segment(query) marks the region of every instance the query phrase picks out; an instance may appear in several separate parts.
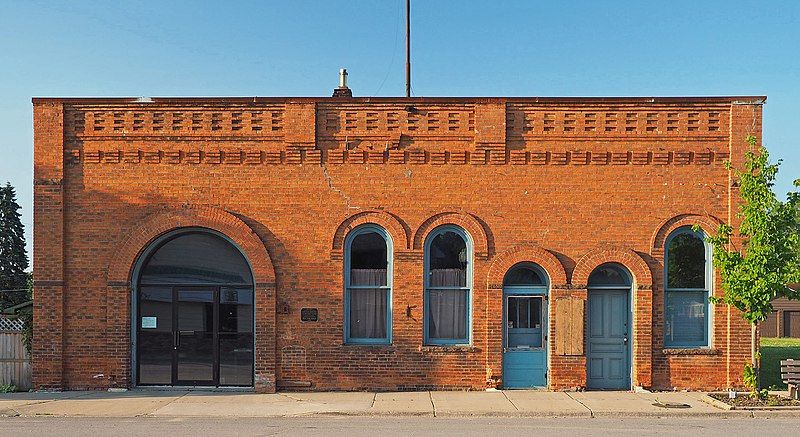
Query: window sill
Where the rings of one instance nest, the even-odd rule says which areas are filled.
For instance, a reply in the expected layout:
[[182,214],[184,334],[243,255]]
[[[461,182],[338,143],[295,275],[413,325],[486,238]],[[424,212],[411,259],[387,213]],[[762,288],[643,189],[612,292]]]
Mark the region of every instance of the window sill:
[[395,346],[391,343],[342,343],[342,347],[353,348],[362,348],[377,349],[375,348],[382,349],[390,349],[394,350]]
[[457,345],[455,344],[451,345],[445,344],[440,345],[423,345],[420,350],[424,352],[477,352],[481,350],[475,346],[469,345]]
[[666,348],[661,351],[665,355],[677,356],[694,355],[720,355],[720,349],[710,348]]

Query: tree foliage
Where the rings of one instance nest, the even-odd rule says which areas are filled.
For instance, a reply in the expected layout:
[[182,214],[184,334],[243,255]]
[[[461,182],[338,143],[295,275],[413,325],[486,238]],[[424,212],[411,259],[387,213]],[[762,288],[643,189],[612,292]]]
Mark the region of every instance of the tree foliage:
[[26,271],[29,265],[25,244],[24,228],[20,219],[20,206],[17,202],[15,190],[8,182],[4,187],[0,185],[0,310],[27,301],[30,297],[28,282],[29,282],[29,275]]
[[[800,299],[800,291],[791,289],[788,284],[800,281],[800,239],[798,230],[800,214],[800,194],[796,190],[789,194],[786,201],[779,200],[772,189],[781,162],[770,163],[768,151],[763,148],[756,149],[756,138],[751,136],[747,139],[752,149],[747,152],[744,170],[735,171],[743,201],[738,215],[742,219],[738,231],[742,244],[740,248],[732,244],[733,228],[727,224],[721,225],[716,236],[712,236],[708,239],[714,249],[713,261],[721,276],[724,295],[713,298],[715,302],[731,305],[743,312],[743,317],[752,324],[765,320],[772,311],[772,299],[779,298]],[[795,186],[800,185],[796,180]]]

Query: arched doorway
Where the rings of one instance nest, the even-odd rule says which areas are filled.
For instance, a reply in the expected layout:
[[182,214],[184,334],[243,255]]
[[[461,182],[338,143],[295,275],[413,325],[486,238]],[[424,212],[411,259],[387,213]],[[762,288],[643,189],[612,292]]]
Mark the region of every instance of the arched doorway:
[[587,341],[587,387],[591,389],[630,389],[631,385],[631,297],[632,279],[630,273],[621,265],[614,263],[608,263],[598,266],[590,275],[588,281],[588,318]]
[[543,387],[547,385],[547,309],[548,277],[538,265],[531,263],[519,263],[511,268],[504,277],[503,288],[504,311],[503,316],[504,328],[503,351],[503,388],[520,388]]
[[207,229],[194,228],[171,232],[160,237],[145,250],[134,272],[134,303],[136,326],[134,330],[136,385],[215,386],[252,386],[254,362],[254,282],[250,265],[240,250],[223,235]]

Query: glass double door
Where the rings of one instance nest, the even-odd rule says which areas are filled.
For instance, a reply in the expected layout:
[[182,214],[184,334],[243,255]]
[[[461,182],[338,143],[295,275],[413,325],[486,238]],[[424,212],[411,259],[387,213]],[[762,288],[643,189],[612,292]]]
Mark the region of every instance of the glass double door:
[[218,287],[141,286],[139,294],[139,305],[137,347],[138,385],[213,386],[251,386],[253,382],[253,288]]

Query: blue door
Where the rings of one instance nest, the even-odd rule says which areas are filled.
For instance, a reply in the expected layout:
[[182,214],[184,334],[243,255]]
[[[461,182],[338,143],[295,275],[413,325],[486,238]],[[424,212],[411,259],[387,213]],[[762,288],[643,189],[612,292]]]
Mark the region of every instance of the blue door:
[[630,378],[631,364],[629,348],[629,289],[590,289],[588,295],[588,308],[587,371],[587,387],[593,389],[630,389]]
[[503,388],[521,388],[542,387],[546,386],[546,371],[547,367],[546,344],[546,303],[544,296],[531,294],[517,289],[514,294],[504,293],[504,318],[505,326],[503,364]]

